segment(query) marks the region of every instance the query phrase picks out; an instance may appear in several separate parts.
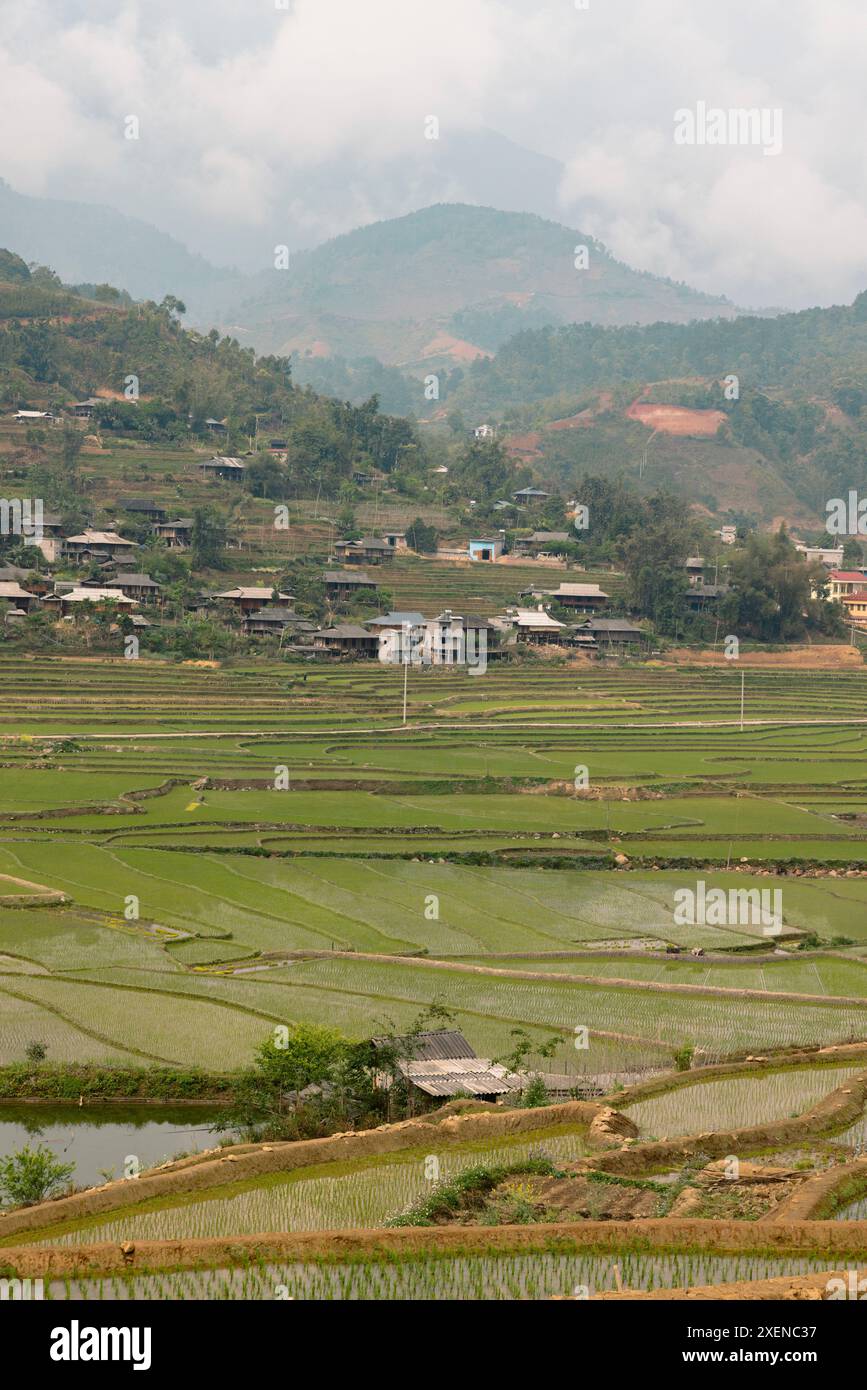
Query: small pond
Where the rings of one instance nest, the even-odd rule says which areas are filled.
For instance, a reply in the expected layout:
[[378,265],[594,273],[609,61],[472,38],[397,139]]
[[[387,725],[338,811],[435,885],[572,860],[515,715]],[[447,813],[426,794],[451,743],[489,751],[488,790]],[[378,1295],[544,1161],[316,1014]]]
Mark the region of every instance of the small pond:
[[111,1173],[114,1177],[123,1177],[130,1158],[136,1158],[141,1168],[150,1167],[170,1157],[216,1146],[219,1137],[209,1129],[222,1114],[218,1107],[193,1105],[104,1105],[88,1107],[73,1105],[0,1105],[0,1158],[28,1144],[47,1146],[63,1162],[76,1164],[72,1180],[78,1187],[99,1184]]

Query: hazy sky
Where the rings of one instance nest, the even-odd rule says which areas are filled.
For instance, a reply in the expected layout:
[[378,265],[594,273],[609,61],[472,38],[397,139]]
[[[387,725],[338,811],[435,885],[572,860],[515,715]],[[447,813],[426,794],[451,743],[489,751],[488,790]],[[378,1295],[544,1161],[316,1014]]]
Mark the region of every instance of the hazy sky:
[[[8,0],[0,11],[0,174],[21,192],[106,202],[175,234],[216,260],[236,252],[248,265],[269,263],[273,244],[286,239],[316,241],[375,217],[398,214],[430,201],[424,119],[436,114],[442,134],[490,129],[564,164],[556,191],[562,219],[597,237],[629,263],[756,306],[841,302],[867,286],[866,0],[591,0],[584,10],[572,0],[288,0],[85,0]],[[713,107],[763,107],[782,111],[783,150],[770,158],[758,146],[678,146],[673,137],[675,111],[701,102]],[[473,202],[473,179],[463,172],[446,191]],[[138,116],[139,140],[124,139],[124,119]],[[522,173],[516,162],[511,205],[521,204]]]

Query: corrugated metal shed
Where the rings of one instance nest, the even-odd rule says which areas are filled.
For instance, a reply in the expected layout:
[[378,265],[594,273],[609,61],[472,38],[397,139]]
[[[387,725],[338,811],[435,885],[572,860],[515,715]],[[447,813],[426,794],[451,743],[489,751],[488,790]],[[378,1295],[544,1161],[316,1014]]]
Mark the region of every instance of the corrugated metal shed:
[[413,1061],[399,1063],[401,1072],[415,1087],[432,1096],[451,1096],[462,1093],[481,1096],[507,1094],[520,1088],[522,1084],[521,1078],[509,1072],[505,1068],[486,1059],[464,1057],[445,1060]]
[[442,1059],[476,1059],[475,1051],[459,1031],[442,1029],[398,1037],[377,1037],[372,1039],[374,1046],[391,1046],[411,1057],[415,1062]]

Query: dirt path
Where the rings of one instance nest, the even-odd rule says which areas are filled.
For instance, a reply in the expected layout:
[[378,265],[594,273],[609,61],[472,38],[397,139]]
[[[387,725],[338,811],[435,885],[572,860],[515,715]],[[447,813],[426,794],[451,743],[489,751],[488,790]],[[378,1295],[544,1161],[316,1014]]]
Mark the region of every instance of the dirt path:
[[813,1255],[830,1259],[863,1258],[867,1243],[867,1222],[820,1221],[775,1225],[752,1222],[655,1218],[626,1221],[586,1221],[534,1225],[409,1227],[371,1230],[280,1232],[183,1240],[142,1241],[126,1247],[109,1242],[63,1247],[12,1246],[2,1251],[4,1265],[20,1277],[54,1278],[186,1269],[234,1267],[247,1262],[342,1261],[353,1258],[386,1259],[395,1255],[446,1253],[453,1255],[544,1252],[577,1253],[701,1250],[705,1254]]
[[[389,963],[456,972],[515,979],[597,986],[603,984],[609,988],[729,998],[855,1006],[867,1009],[867,996],[844,996],[763,990],[696,984],[657,982],[603,975],[593,975],[509,969],[462,963],[437,959],[351,951],[311,952],[304,958],[311,959],[332,959],[339,958]],[[627,1035],[609,1033],[604,1036],[623,1038]],[[593,1028],[593,1033],[603,1037]]]

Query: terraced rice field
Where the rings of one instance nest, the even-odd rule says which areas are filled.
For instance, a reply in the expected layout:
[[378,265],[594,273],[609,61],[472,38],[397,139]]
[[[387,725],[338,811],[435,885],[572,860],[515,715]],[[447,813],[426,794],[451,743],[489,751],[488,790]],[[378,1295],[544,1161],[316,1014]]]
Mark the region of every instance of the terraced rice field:
[[649,1290],[678,1288],[807,1274],[842,1266],[808,1258],[768,1258],[746,1255],[726,1257],[673,1254],[658,1255],[574,1256],[536,1253],[532,1255],[482,1256],[445,1259],[433,1257],[387,1262],[367,1261],[349,1264],[298,1264],[253,1266],[241,1269],[169,1273],[131,1278],[55,1281],[45,1291],[53,1299],[285,1300],[474,1300],[533,1300],[576,1295],[584,1297],[616,1289],[619,1276],[624,1288]]
[[[51,1062],[192,1064],[222,1072],[242,1069],[278,1023],[335,1023],[351,1039],[409,1026],[433,1000],[444,1005],[479,1056],[504,1057],[523,1028],[533,1048],[556,1047],[542,1065],[578,1082],[669,1070],[675,1048],[695,1048],[695,1065],[774,1049],[867,1039],[867,685],[862,673],[748,673],[743,727],[737,671],[493,664],[482,680],[455,671],[410,673],[407,727],[402,726],[402,673],[371,666],[319,668],[274,661],[210,668],[153,662],[0,660],[0,1007],[0,1064],[22,1062],[29,1042],[43,1041]],[[315,1262],[52,1284],[52,1298],[530,1299],[623,1286],[651,1290],[832,1268],[820,1259],[631,1254],[574,1256],[548,1251],[532,1254]],[[30,1243],[62,1245],[378,1227],[430,1190],[426,1153],[403,1152],[375,1161],[325,1165],[161,1200],[30,1233]],[[864,1066],[777,1070],[678,1087],[629,1108],[643,1139],[766,1123],[802,1112]],[[542,1151],[564,1163],[584,1153],[584,1132],[566,1130],[441,1150],[438,1177]],[[746,914],[684,921],[675,911],[685,892],[780,890],[782,933]],[[500,573],[467,569],[464,608],[484,613],[500,606]],[[421,572],[410,562],[393,567],[395,602],[426,609],[416,586]],[[825,1144],[867,1150],[864,1118]],[[576,796],[576,769],[588,769],[589,793]]]
[[645,1139],[661,1139],[707,1131],[745,1128],[799,1115],[865,1068],[856,1066],[763,1072],[684,1086],[625,1107],[625,1112],[639,1127],[640,1136]]
[[[49,1038],[53,1060],[136,1058],[239,1067],[276,1022],[341,1018],[348,1034],[361,1037],[383,1013],[403,1027],[435,995],[452,1008],[479,1052],[500,1055],[514,1026],[564,1038],[556,1064],[573,1073],[664,1065],[673,1047],[689,1041],[710,1057],[737,1050],[867,1037],[862,947],[867,947],[867,709],[861,673],[748,673],[745,726],[739,724],[740,682],[731,671],[492,666],[482,681],[456,671],[412,673],[407,729],[400,725],[401,673],[370,666],[323,669],[273,662],[212,669],[154,662],[17,661],[0,658],[0,873],[66,897],[64,905],[0,906],[0,1061],[18,1060],[31,1032]],[[726,890],[780,888],[785,934],[777,943],[754,920],[677,925],[674,894],[699,882]],[[358,959],[280,962],[281,954],[307,951],[438,958],[481,966],[475,974]],[[760,876],[766,862],[824,864],[835,877]],[[807,933],[844,951],[801,959],[791,953]],[[643,984],[701,984],[703,997],[643,991]],[[577,1056],[567,1040],[578,1023],[591,1028],[591,1056]],[[577,766],[589,768],[591,796],[573,794]],[[600,956],[601,949],[631,946],[656,958]],[[658,959],[668,949],[709,953],[704,961]],[[494,975],[501,969],[542,975],[535,982]],[[287,768],[288,790],[274,790],[276,768]],[[560,982],[562,973],[589,976],[596,984]],[[779,992],[815,996],[814,1000],[774,1001]]]
[[[151,1209],[124,1211],[111,1221],[91,1221],[67,1235],[53,1235],[39,1243],[71,1245],[101,1241],[184,1239],[273,1231],[297,1231],[380,1227],[430,1191],[435,1180],[429,1173],[427,1154],[419,1153],[406,1158],[352,1166],[351,1172],[342,1171],[347,1165],[326,1165],[312,1174],[308,1169],[264,1182],[239,1185],[241,1191],[214,1189],[205,1200],[176,1202]],[[524,1140],[446,1149],[436,1154],[439,1177],[444,1180],[477,1164],[518,1163],[521,1159],[543,1153],[556,1164],[580,1157],[585,1151],[582,1132],[558,1132]]]

